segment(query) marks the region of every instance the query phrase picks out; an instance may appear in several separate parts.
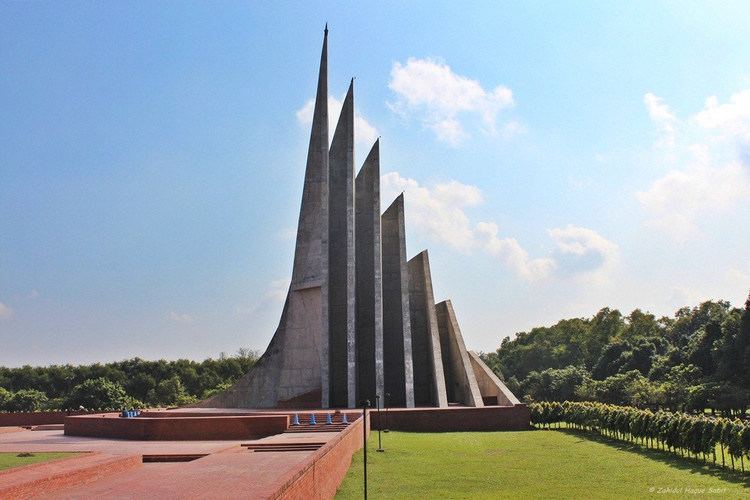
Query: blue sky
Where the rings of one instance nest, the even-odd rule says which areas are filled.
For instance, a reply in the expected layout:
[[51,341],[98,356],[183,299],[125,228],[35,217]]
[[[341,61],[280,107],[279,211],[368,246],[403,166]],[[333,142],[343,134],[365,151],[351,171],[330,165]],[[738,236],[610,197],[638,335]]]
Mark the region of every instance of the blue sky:
[[373,138],[382,136],[383,210],[399,190],[406,190],[408,253],[429,248],[436,299],[451,298],[469,348],[494,350],[504,336],[565,317],[593,315],[602,305],[665,314],[707,298],[723,298],[740,305],[750,286],[750,39],[747,35],[750,6],[747,2],[592,2],[436,3],[432,2],[301,3],[2,2],[0,16],[0,365],[106,361],[131,357],[199,359],[247,347],[263,350],[275,329],[290,273],[309,128],[306,105],[314,93],[323,24],[330,23],[329,82],[332,108],[355,76],[357,156],[362,161]]

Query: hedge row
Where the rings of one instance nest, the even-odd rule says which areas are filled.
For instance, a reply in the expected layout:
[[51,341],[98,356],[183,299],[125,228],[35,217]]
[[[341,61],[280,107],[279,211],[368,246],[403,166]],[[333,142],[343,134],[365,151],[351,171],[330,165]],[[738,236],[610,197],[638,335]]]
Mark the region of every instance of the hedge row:
[[732,468],[735,469],[735,460],[739,460],[742,471],[744,471],[744,457],[750,458],[750,425],[744,424],[738,419],[733,420],[673,412],[644,410],[633,407],[613,405],[593,402],[550,402],[533,403],[529,405],[532,423],[538,426],[549,428],[552,424],[566,423],[578,429],[599,433],[615,439],[638,442],[648,447],[666,450],[681,456],[702,457],[705,462],[711,456],[715,464],[717,460],[716,449],[720,450],[722,466],[726,466],[725,461],[725,451],[729,456]]

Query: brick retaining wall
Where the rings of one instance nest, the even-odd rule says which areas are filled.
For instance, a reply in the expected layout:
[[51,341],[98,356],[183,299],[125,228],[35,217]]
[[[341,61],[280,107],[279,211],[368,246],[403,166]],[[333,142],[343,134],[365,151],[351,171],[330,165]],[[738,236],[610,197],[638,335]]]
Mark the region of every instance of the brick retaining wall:
[[[280,481],[278,488],[272,498],[288,500],[329,499],[334,497],[337,490],[347,473],[351,464],[353,454],[363,446],[363,420],[360,418],[308,458],[297,470]],[[369,417],[367,431],[369,435]]]
[[[528,430],[530,426],[530,416],[529,409],[523,404],[511,406],[428,408],[402,409],[389,409],[387,427],[391,430],[414,432],[439,432]],[[385,410],[381,410],[379,417],[377,411],[370,411],[373,429],[379,429],[379,419],[382,418],[385,429]]]
[[104,415],[72,416],[65,419],[65,427],[64,434],[69,435],[137,440],[237,440],[262,437],[282,433],[287,429],[289,422],[288,415],[264,415],[180,417],[176,415],[170,418],[152,418],[146,417],[122,418],[115,414]]

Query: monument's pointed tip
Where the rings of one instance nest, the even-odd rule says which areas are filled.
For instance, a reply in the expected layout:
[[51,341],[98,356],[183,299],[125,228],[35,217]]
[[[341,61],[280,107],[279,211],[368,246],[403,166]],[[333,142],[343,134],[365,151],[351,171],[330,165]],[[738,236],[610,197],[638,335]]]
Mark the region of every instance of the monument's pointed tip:
[[324,29],[324,35],[326,35],[327,37],[328,31],[328,25],[326,21]]
[[352,105],[351,101],[353,100],[353,78],[348,88],[347,93],[344,100],[344,108],[345,108]]

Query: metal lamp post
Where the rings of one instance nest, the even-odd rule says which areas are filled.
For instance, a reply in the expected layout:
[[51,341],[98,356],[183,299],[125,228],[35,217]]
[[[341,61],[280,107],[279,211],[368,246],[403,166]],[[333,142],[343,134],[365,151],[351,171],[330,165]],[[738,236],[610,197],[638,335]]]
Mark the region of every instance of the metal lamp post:
[[367,409],[370,404],[369,400],[363,400],[361,404],[362,406],[363,428],[363,460],[364,482],[364,499],[367,500],[367,495],[368,491],[367,484]]
[[380,395],[375,395],[378,420],[378,447],[377,452],[384,452],[384,449],[382,447],[381,430],[382,426],[382,420],[380,410]]
[[385,395],[384,405],[385,407],[385,419],[384,432],[387,433],[389,432],[388,419],[388,410],[390,395],[390,393],[386,392]]

